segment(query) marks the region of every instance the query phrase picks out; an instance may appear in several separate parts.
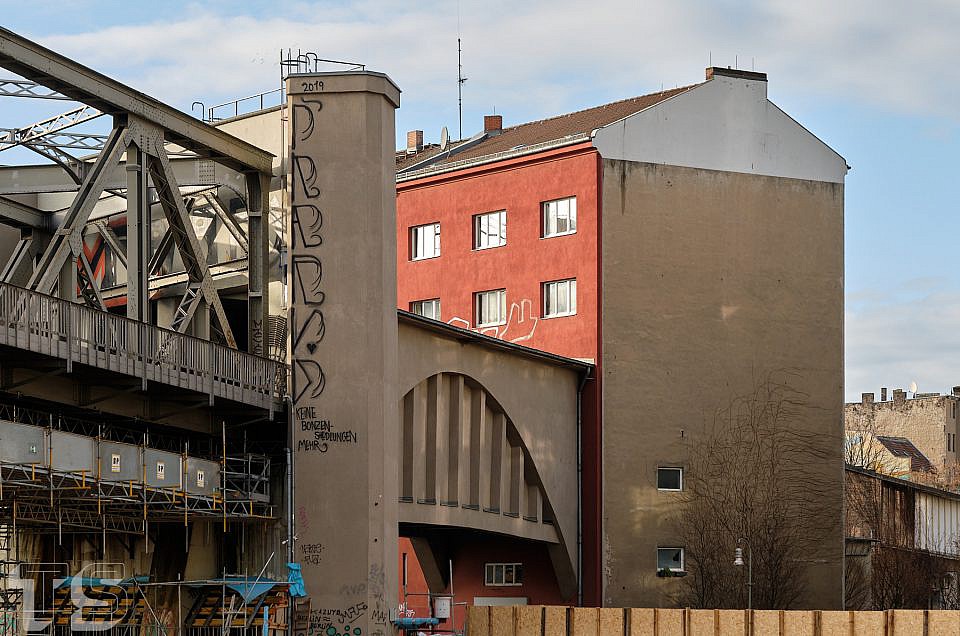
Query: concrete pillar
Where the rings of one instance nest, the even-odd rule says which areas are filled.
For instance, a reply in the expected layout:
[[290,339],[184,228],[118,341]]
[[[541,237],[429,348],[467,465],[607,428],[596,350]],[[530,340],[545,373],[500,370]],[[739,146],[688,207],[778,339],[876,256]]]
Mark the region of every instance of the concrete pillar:
[[[290,118],[290,258],[292,381],[296,559],[301,561],[310,605],[310,631],[325,636],[385,636],[394,632],[389,619],[397,602],[398,465],[400,420],[397,366],[394,110],[399,104],[399,90],[385,75],[367,72],[300,74],[286,80]],[[305,561],[302,554],[321,554],[320,560]]]

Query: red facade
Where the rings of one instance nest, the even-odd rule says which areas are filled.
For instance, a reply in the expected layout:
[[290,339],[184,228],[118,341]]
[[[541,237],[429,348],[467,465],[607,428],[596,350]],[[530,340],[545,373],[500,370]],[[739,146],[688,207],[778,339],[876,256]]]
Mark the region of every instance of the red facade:
[[[597,151],[587,142],[529,155],[397,183],[398,308],[411,311],[413,302],[440,298],[441,321],[560,355],[599,363],[600,295],[599,190],[601,163]],[[583,486],[582,493],[583,555],[583,604],[599,605],[600,436],[599,381],[589,380],[583,390],[582,417]],[[515,544],[507,539],[493,539],[462,553],[463,563],[453,565],[458,601],[465,589],[475,596],[496,596],[482,593],[482,564],[473,563],[478,555],[497,563],[498,541],[502,554],[517,552]],[[543,203],[575,196],[576,200],[576,232],[560,236],[543,238]],[[544,282],[576,279],[576,315],[544,318]],[[545,567],[552,577],[549,560],[537,558],[525,566],[524,578],[530,582],[523,595],[532,603],[577,601],[557,598],[559,593],[539,570]],[[476,215],[506,210],[506,245],[475,250]],[[475,293],[506,289],[506,319],[503,325],[478,328]],[[440,256],[419,260],[412,260],[411,227],[440,223]]]

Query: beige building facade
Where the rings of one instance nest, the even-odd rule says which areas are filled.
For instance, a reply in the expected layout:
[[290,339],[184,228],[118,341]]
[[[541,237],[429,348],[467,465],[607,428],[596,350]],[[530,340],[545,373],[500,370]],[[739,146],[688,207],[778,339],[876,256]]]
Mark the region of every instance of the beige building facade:
[[942,478],[949,479],[956,472],[957,462],[956,440],[958,431],[958,404],[960,400],[960,387],[955,387],[950,395],[916,395],[910,398],[904,390],[896,389],[890,395],[890,399],[886,399],[887,389],[881,390],[881,400],[875,400],[875,393],[864,393],[860,402],[844,404],[844,426],[848,433],[861,433],[877,436],[893,436],[907,438],[927,457]]

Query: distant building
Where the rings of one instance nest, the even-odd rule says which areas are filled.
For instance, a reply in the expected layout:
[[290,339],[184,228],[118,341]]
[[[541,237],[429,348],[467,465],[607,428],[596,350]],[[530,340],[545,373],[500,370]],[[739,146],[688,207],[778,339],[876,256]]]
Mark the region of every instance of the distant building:
[[930,394],[917,394],[909,398],[904,390],[897,389],[892,392],[891,399],[887,399],[887,389],[881,389],[881,401],[876,401],[874,393],[863,393],[861,401],[846,404],[844,410],[844,422],[848,443],[852,436],[898,438],[907,438],[933,466],[934,470],[945,479],[950,479],[957,466],[958,403],[960,403],[960,387],[954,387],[950,395]]

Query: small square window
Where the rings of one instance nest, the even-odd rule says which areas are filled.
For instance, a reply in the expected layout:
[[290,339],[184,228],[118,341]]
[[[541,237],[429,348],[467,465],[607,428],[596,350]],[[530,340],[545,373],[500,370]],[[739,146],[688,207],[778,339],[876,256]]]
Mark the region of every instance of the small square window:
[[486,249],[506,245],[506,226],[507,222],[506,211],[498,211],[474,216],[474,249]]
[[543,306],[542,317],[547,318],[576,315],[576,279],[567,279],[567,280],[555,281],[544,283],[542,287],[543,295]]
[[498,326],[506,323],[506,293],[504,289],[479,292],[475,293],[475,323],[477,327],[481,327]]
[[576,233],[577,213],[576,196],[542,203],[542,237],[546,238]]
[[435,320],[441,320],[440,307],[440,301],[439,297],[434,299],[415,301],[410,304],[410,311],[415,314]]
[[440,223],[433,223],[424,225],[412,227],[410,231],[410,256],[411,260],[421,260],[440,256]]
[[669,491],[682,491],[683,487],[683,469],[678,467],[659,467],[657,470],[657,486],[658,490]]
[[680,547],[668,547],[664,548],[657,548],[657,571],[667,570],[675,572],[684,572],[684,549]]

